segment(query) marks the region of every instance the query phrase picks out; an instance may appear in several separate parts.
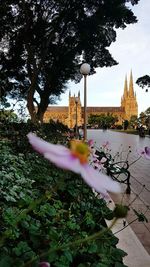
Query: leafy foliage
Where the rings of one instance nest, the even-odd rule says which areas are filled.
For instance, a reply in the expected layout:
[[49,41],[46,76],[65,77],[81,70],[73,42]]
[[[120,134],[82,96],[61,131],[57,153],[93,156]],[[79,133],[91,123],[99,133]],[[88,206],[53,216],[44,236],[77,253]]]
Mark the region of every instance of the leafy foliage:
[[0,121],[2,122],[7,120],[9,122],[17,122],[18,120],[17,114],[11,110],[2,110],[4,109],[0,110]]
[[147,127],[148,133],[150,136],[150,107],[148,108],[143,112],[141,112],[139,117],[138,120],[139,124],[146,125]]
[[15,202],[19,200],[19,199],[23,199],[28,195],[32,196],[32,183],[34,182],[32,179],[28,177],[29,173],[29,167],[28,165],[25,161],[24,155],[20,153],[20,154],[16,155],[12,153],[12,151],[4,141],[0,145],[1,148],[0,161],[2,168],[2,170],[0,176],[0,192],[1,198],[6,200],[8,202]]
[[138,123],[138,119],[136,115],[132,115],[129,122],[130,128],[135,128],[135,125],[136,127]]
[[119,121],[118,120],[117,116],[113,116],[112,114],[108,113],[106,114],[108,115],[104,114],[99,115],[97,114],[90,114],[89,118],[88,119],[88,123],[91,125],[98,125],[98,127],[103,128],[109,128],[115,124],[115,122]]
[[146,87],[146,90],[144,91],[148,92],[148,88],[150,88],[150,76],[148,75],[144,75],[146,76],[143,76],[137,79],[136,83],[142,88],[142,89]]
[[133,210],[136,215],[139,222],[144,222],[148,223],[148,221],[145,215],[141,212],[142,213],[137,212],[137,210],[133,209]]
[[[2,173],[1,186],[2,190],[1,195],[1,212],[0,217],[1,221],[0,258],[0,267],[9,267],[14,266],[18,267],[26,265],[36,267],[38,266],[39,261],[49,261],[52,267],[89,266],[102,266],[109,267],[118,266],[125,267],[121,259],[127,254],[116,247],[118,240],[107,228],[104,219],[113,219],[113,212],[108,209],[104,200],[97,198],[89,187],[85,185],[78,175],[57,169],[54,165],[50,164],[27,147],[24,154],[20,152],[23,148],[21,143],[15,147],[15,143],[12,144],[13,137],[8,135],[6,139],[3,138],[1,161],[3,170]],[[85,241],[87,237],[101,230],[105,233],[94,240]],[[22,142],[26,142],[26,137],[21,134]],[[43,130],[37,129],[43,135],[46,128],[45,128]],[[60,139],[59,131],[55,130],[55,137],[57,133]],[[26,124],[27,129],[30,127]]]
[[127,130],[129,125],[129,121],[128,120],[124,120],[123,126],[125,131],[126,130]]

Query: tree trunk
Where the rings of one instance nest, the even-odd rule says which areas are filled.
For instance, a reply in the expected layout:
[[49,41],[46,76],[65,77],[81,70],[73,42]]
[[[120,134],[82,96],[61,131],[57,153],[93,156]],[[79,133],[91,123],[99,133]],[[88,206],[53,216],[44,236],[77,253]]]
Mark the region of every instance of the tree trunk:
[[38,121],[40,121],[42,124],[43,122],[44,115],[46,111],[49,104],[49,86],[48,88],[45,84],[45,87],[46,91],[45,89],[43,94],[43,91],[40,95],[40,103],[37,111],[37,115]]
[[37,117],[37,118],[40,123],[43,123],[44,113],[46,113],[39,110],[38,111],[37,115],[36,113]]
[[38,110],[36,115],[37,115],[38,122],[39,120],[42,124],[43,122],[44,115],[47,109],[48,105],[48,101],[45,102],[44,100],[44,104],[41,98],[41,103],[39,105]]
[[35,123],[37,122],[37,118],[36,109],[34,105],[34,97],[35,89],[36,81],[36,77],[34,77],[31,83],[31,85],[28,92],[27,99],[27,106],[31,119],[32,122]]

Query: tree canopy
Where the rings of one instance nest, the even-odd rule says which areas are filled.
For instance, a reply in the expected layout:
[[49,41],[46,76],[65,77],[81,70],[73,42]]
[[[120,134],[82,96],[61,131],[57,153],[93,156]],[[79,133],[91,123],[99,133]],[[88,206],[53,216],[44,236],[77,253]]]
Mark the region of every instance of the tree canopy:
[[145,125],[147,126],[149,130],[149,135],[150,133],[150,107],[148,107],[145,111],[140,113],[138,120],[140,124]]
[[109,128],[115,124],[118,120],[117,116],[115,116],[111,114],[107,113],[108,114],[99,114],[101,115],[95,114],[90,114],[90,116],[88,118],[88,124],[92,125],[93,126],[97,125],[100,128]]
[[15,113],[11,110],[0,110],[0,121],[2,122],[6,121],[5,122],[7,121],[8,122],[15,122],[19,121],[18,118],[17,114]]
[[81,78],[79,71],[79,65],[87,61],[91,66],[91,75],[95,72],[95,67],[113,66],[117,63],[107,49],[116,39],[116,28],[124,28],[129,24],[137,22],[137,20],[131,9],[126,3],[130,1],[132,5],[137,4],[139,0],[80,0],[11,0],[6,0],[1,3],[0,15],[0,21],[1,27],[0,31],[1,45],[0,53],[1,65],[1,82],[0,86],[1,90],[1,96],[7,96],[23,98],[27,101],[27,105],[32,121],[38,120],[42,121],[44,113],[48,105],[65,90],[67,82],[71,80],[78,82]]
[[148,92],[148,88],[150,88],[150,76],[149,75],[145,75],[137,79],[136,83],[142,88],[142,89],[146,87],[145,91]]

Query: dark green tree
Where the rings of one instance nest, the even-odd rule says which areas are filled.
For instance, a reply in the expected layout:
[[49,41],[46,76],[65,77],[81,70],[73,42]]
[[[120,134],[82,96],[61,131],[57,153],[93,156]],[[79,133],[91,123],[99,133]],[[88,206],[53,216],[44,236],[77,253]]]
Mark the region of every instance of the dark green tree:
[[150,88],[150,76],[148,75],[144,75],[146,76],[143,76],[137,79],[136,83],[143,89],[146,88],[145,91],[148,92],[148,88]]
[[141,112],[139,117],[138,120],[140,124],[145,125],[148,127],[148,131],[150,135],[150,107],[148,108],[143,112]]
[[127,119],[126,121],[125,119],[124,123],[123,127],[124,125],[124,130],[127,130],[129,125],[129,121]]
[[129,122],[130,127],[135,128],[137,125],[138,124],[138,120],[137,115],[132,115]]
[[18,122],[19,120],[17,114],[15,113],[11,110],[1,110],[0,108],[0,121],[1,123],[6,122]]
[[105,124],[107,128],[109,128],[115,124],[118,120],[118,117],[117,116],[112,114],[108,112],[106,116],[105,114]]
[[1,2],[0,17],[0,23],[1,53],[0,57],[1,61],[1,82],[0,87],[2,96],[7,96],[23,98],[27,101],[27,105],[29,113],[33,122],[38,120],[42,121],[47,107],[55,97],[59,97],[61,93],[65,91],[65,86],[68,80],[80,81],[81,77],[79,73],[79,65],[86,61],[91,64],[91,75],[95,72],[95,67],[111,66],[117,63],[108,51],[110,44],[116,40],[116,29],[119,28],[125,29],[128,24],[138,22],[132,11],[126,3],[130,1],[132,5],[137,4],[138,0],[135,1],[131,0],[64,0],[7,0]]
[[98,125],[98,127],[103,128],[109,128],[117,122],[118,120],[117,116],[112,116],[114,115],[107,113],[109,114],[99,114],[101,115],[95,114],[90,114],[90,116],[88,118],[88,124],[90,124],[92,126]]

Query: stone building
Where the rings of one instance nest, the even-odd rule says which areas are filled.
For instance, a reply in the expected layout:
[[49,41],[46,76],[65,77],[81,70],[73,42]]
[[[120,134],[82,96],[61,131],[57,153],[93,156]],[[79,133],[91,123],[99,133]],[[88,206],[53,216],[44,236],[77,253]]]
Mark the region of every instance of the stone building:
[[[138,106],[136,98],[136,94],[134,91],[133,82],[132,71],[130,75],[129,88],[128,86],[127,77],[125,77],[124,90],[123,95],[121,99],[121,106],[117,107],[87,107],[87,117],[91,114],[98,114],[96,115],[105,114],[112,114],[113,116],[117,116],[118,120],[118,124],[122,124],[124,120],[130,120],[131,116],[138,116]],[[51,119],[55,121],[59,121],[66,125],[70,128],[74,128],[74,127],[76,123],[76,113],[77,115],[77,125],[80,126],[83,124],[83,115],[84,109],[81,104],[80,97],[80,92],[78,92],[78,96],[71,96],[71,94],[69,91],[69,103],[68,107],[64,106],[49,106],[44,116],[44,121],[47,122]]]

